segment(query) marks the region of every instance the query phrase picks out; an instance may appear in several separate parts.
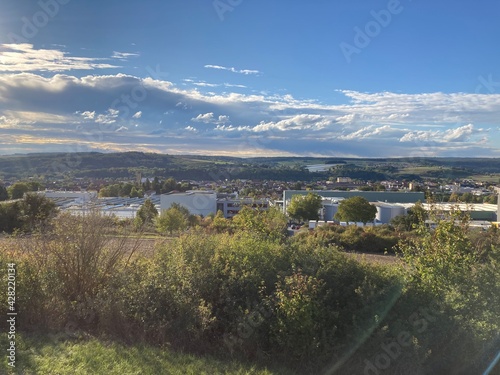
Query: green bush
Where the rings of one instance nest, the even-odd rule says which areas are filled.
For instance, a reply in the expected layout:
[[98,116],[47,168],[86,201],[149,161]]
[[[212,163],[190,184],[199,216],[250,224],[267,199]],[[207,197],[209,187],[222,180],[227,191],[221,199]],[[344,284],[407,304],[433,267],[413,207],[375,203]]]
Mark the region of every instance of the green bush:
[[319,246],[335,245],[348,251],[382,253],[389,252],[394,252],[394,247],[398,244],[399,238],[395,232],[391,230],[386,226],[376,227],[365,227],[349,226],[345,227],[337,225],[319,227],[315,230],[300,234],[296,236],[298,241],[302,243],[308,243],[315,244]]
[[[500,248],[494,238],[487,241],[491,249],[478,252],[470,239],[466,220],[454,218],[439,221],[436,230],[422,226],[415,230],[416,235],[400,243],[404,265],[378,266],[360,262],[339,250],[342,244],[366,250],[366,246],[385,246],[393,240],[393,232],[386,228],[327,227],[289,239],[278,236],[267,236],[253,218],[243,217],[238,225],[250,224],[250,231],[235,228],[233,233],[210,233],[204,228],[193,229],[177,238],[159,245],[153,257],[132,257],[135,245],[121,236],[106,217],[63,217],[56,218],[52,232],[27,238],[15,238],[0,251],[0,268],[15,259],[17,264],[22,329],[64,331],[72,337],[86,331],[118,337],[129,342],[145,341],[193,351],[239,356],[259,361],[267,358],[292,365],[304,373],[318,373],[325,370],[341,373],[363,373],[368,363],[375,363],[388,345],[392,347],[402,339],[404,343],[391,360],[387,373],[476,373],[484,370],[484,364],[491,360],[499,327],[498,312],[500,305],[498,268],[500,259]],[[7,297],[1,296],[0,303],[5,311]],[[281,221],[278,216],[276,222],[279,229]],[[0,281],[5,284],[5,272]]]

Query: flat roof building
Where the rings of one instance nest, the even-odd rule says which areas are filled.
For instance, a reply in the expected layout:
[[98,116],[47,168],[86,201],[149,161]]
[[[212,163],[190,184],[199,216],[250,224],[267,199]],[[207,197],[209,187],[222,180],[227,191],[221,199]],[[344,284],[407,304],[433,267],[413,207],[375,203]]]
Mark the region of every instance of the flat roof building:
[[221,211],[225,218],[231,218],[238,214],[241,209],[245,206],[249,207],[256,210],[264,211],[269,209],[269,199],[261,199],[243,198],[241,199],[237,198],[233,199],[227,198],[218,198],[217,201],[217,211]]
[[178,192],[174,193],[162,194],[160,198],[160,205],[161,211],[169,209],[174,202],[181,205],[188,209],[191,214],[198,215],[207,216],[211,214],[215,214],[217,210],[217,194],[213,191],[200,191],[188,191],[180,193]]

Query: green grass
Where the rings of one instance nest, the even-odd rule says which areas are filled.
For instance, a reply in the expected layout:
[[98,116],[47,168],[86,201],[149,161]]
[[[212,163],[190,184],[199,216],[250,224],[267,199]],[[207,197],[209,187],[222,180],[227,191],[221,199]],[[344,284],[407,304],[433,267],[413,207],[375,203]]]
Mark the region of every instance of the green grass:
[[[92,374],[119,375],[135,374],[139,375],[176,374],[236,374],[241,375],[246,374],[267,375],[291,373],[282,371],[277,372],[253,365],[240,363],[233,360],[222,360],[207,356],[202,357],[189,354],[178,353],[171,350],[143,345],[128,346],[115,342],[99,340],[94,338],[82,340],[70,339],[64,337],[51,335],[37,336],[18,336],[16,340],[17,347],[16,366],[14,372],[7,364],[7,359],[4,355],[0,363],[0,374],[47,375],[63,375],[67,374],[76,375]],[[2,348],[8,348],[6,335],[2,334],[0,342]]]

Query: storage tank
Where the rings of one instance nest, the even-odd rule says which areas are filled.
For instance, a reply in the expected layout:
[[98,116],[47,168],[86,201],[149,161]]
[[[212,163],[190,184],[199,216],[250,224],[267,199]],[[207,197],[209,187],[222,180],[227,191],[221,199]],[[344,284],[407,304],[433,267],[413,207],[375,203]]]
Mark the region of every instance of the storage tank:
[[391,220],[397,216],[403,215],[405,214],[405,210],[403,206],[395,205],[381,204],[377,204],[376,207],[377,209],[376,220],[380,222],[385,224],[390,223]]

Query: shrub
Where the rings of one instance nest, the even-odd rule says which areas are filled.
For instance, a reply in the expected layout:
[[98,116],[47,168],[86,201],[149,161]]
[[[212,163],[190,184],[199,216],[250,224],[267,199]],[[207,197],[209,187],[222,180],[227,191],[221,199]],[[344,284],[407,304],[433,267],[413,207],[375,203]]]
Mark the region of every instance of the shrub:
[[11,255],[18,265],[19,279],[18,303],[23,312],[22,317],[24,329],[34,328],[61,329],[69,323],[81,326],[94,324],[97,319],[97,297],[128,262],[136,250],[138,241],[131,241],[123,232],[121,237],[113,235],[116,229],[111,226],[112,219],[93,213],[85,216],[75,216],[63,214],[53,220],[53,228],[48,232],[17,239]]

